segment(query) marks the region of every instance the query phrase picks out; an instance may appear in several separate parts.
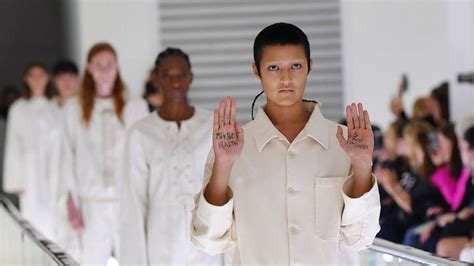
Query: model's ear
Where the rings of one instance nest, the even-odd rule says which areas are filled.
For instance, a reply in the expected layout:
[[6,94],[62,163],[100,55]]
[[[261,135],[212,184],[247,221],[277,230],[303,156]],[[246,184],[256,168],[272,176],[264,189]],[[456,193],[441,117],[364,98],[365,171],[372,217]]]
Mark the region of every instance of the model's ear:
[[258,69],[255,63],[253,63],[252,66],[253,71],[254,75],[257,79],[261,80],[261,77]]
[[310,59],[308,73],[309,74],[313,68],[313,61],[314,63],[313,59]]

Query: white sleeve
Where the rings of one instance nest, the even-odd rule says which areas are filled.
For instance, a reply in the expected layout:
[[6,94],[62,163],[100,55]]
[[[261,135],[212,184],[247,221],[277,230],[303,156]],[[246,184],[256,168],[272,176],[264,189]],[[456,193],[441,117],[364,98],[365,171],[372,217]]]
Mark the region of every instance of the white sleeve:
[[125,155],[123,180],[122,183],[122,192],[120,202],[120,245],[119,260],[121,264],[128,265],[147,265],[148,263],[146,227],[147,229],[148,196],[149,176],[150,174],[145,152],[141,137],[138,131],[132,128],[128,134]]
[[371,245],[380,229],[379,221],[380,209],[380,203],[378,187],[375,176],[372,175],[372,185],[371,189],[360,197],[356,198],[350,198],[347,193],[352,185],[353,180],[351,176],[344,184],[342,193],[344,202],[344,209],[342,214],[340,242],[339,244],[352,250],[359,251]]
[[21,136],[21,128],[22,118],[20,114],[19,105],[13,105],[10,110],[7,122],[4,157],[3,188],[6,192],[12,193],[16,193],[25,189],[25,173],[23,170],[25,166],[23,143]]
[[66,114],[63,117],[62,125],[61,144],[61,163],[60,168],[61,178],[59,182],[58,195],[58,202],[66,204],[68,193],[71,193],[71,195],[77,208],[80,204],[78,197],[79,189],[77,184],[75,166],[76,165],[75,148],[76,139],[75,134],[78,129],[76,125],[81,124],[76,121],[78,118],[77,110],[71,105],[64,106]]
[[[193,216],[191,226],[191,239],[194,245],[199,249],[211,255],[223,253],[233,248],[237,245],[237,240],[235,232],[235,223],[233,215],[233,196],[231,196],[229,201],[224,206],[215,206],[207,202],[203,194],[211,175],[214,161],[213,150],[211,149],[206,163],[204,175],[204,186],[200,193],[195,196],[195,208],[193,211]],[[232,195],[232,190],[228,192]]]

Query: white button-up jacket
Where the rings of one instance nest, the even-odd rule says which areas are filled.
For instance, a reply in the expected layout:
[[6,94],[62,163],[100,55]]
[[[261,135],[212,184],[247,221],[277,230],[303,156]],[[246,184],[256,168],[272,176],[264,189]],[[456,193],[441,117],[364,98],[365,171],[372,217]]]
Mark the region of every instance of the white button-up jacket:
[[[214,206],[208,203],[201,192],[197,195],[192,224],[192,240],[197,247],[212,254],[216,254],[235,247],[234,264],[265,264],[269,265],[282,264],[288,265],[305,264],[336,264],[357,263],[357,252],[372,243],[379,228],[380,203],[377,185],[374,176],[372,189],[359,198],[349,198],[346,193],[351,185],[351,160],[339,145],[336,136],[337,124],[324,118],[316,104],[307,104],[312,114],[307,124],[291,144],[274,126],[261,107],[258,113],[256,119],[244,126],[244,146],[241,154],[234,164],[231,172],[229,185],[233,196],[224,206]],[[204,177],[204,189],[210,177],[213,163],[213,151],[207,162]],[[348,135],[345,127],[344,134]]]

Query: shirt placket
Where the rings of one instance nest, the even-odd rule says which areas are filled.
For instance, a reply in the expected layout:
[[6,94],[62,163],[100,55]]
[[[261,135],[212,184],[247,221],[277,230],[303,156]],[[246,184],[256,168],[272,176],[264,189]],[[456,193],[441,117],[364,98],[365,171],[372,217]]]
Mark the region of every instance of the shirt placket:
[[113,187],[114,183],[113,171],[114,167],[113,168],[114,158],[114,145],[115,133],[113,129],[113,111],[110,109],[105,109],[101,112],[102,124],[102,156],[103,166],[102,171],[103,183],[106,188]]
[[299,213],[304,195],[302,195],[303,189],[299,181],[298,166],[297,164],[298,156],[297,142],[293,142],[288,148],[286,156],[286,182],[287,214],[288,228],[289,265],[295,265],[302,262],[299,257],[301,252],[299,252],[302,239],[303,227],[302,221],[298,219],[302,215]]
[[174,162],[174,171],[175,175],[173,178],[173,185],[176,189],[177,193],[176,198],[177,201],[182,203],[185,205],[192,203],[192,188],[192,182],[190,174],[191,153],[192,153],[188,134],[186,133],[186,129],[184,125],[182,125],[181,128],[177,134],[176,142],[174,148],[176,159]]

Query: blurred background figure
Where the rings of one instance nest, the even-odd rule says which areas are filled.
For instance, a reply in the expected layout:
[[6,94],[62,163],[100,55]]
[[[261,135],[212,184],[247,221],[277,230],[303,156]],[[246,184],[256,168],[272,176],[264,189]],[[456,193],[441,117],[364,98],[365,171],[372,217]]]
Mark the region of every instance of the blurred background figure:
[[149,77],[145,85],[145,91],[143,95],[143,98],[147,101],[148,105],[149,111],[152,112],[159,109],[163,103],[164,100],[161,92],[158,85],[158,74],[156,68],[154,68],[150,73]]
[[4,190],[19,196],[21,214],[47,239],[54,240],[55,202],[55,189],[59,176],[59,167],[61,128],[59,121],[55,118],[53,106],[50,100],[52,95],[49,83],[50,79],[49,74],[45,66],[37,62],[28,66],[24,73],[24,97],[14,102],[8,114],[6,138],[6,145],[4,159]]
[[117,53],[109,43],[97,43],[89,50],[85,72],[78,97],[68,101],[65,120],[66,124],[65,154],[63,159],[65,184],[66,191],[62,191],[62,195],[67,198],[67,207],[70,226],[81,236],[82,255],[81,262],[85,264],[105,265],[110,256],[118,256],[118,250],[119,202],[126,130],[136,121],[149,113],[146,104],[143,100],[133,101],[127,99],[127,90],[119,72]]
[[5,194],[18,208],[18,199],[15,194],[7,193],[3,191],[3,168],[4,154],[5,144],[6,130],[8,114],[9,109],[15,100],[16,101],[20,96],[21,98],[21,93],[19,89],[14,85],[10,85],[3,88],[0,92],[0,194]]
[[125,157],[126,163],[121,201],[120,254],[120,263],[127,265],[175,265],[179,264],[190,265],[224,265],[224,255],[211,256],[195,248],[188,237],[194,203],[194,195],[200,191],[205,162],[212,145],[212,112],[189,105],[188,94],[193,78],[190,59],[187,54],[177,48],[168,48],[159,54],[155,62],[155,69],[158,77],[157,81],[163,95],[163,104],[160,109],[134,125],[129,134]]
[[61,108],[63,107],[68,99],[76,95],[79,85],[79,74],[78,69],[75,63],[69,60],[64,60],[57,62],[53,68],[53,76],[52,80],[55,88],[58,94],[54,99],[58,107]]

